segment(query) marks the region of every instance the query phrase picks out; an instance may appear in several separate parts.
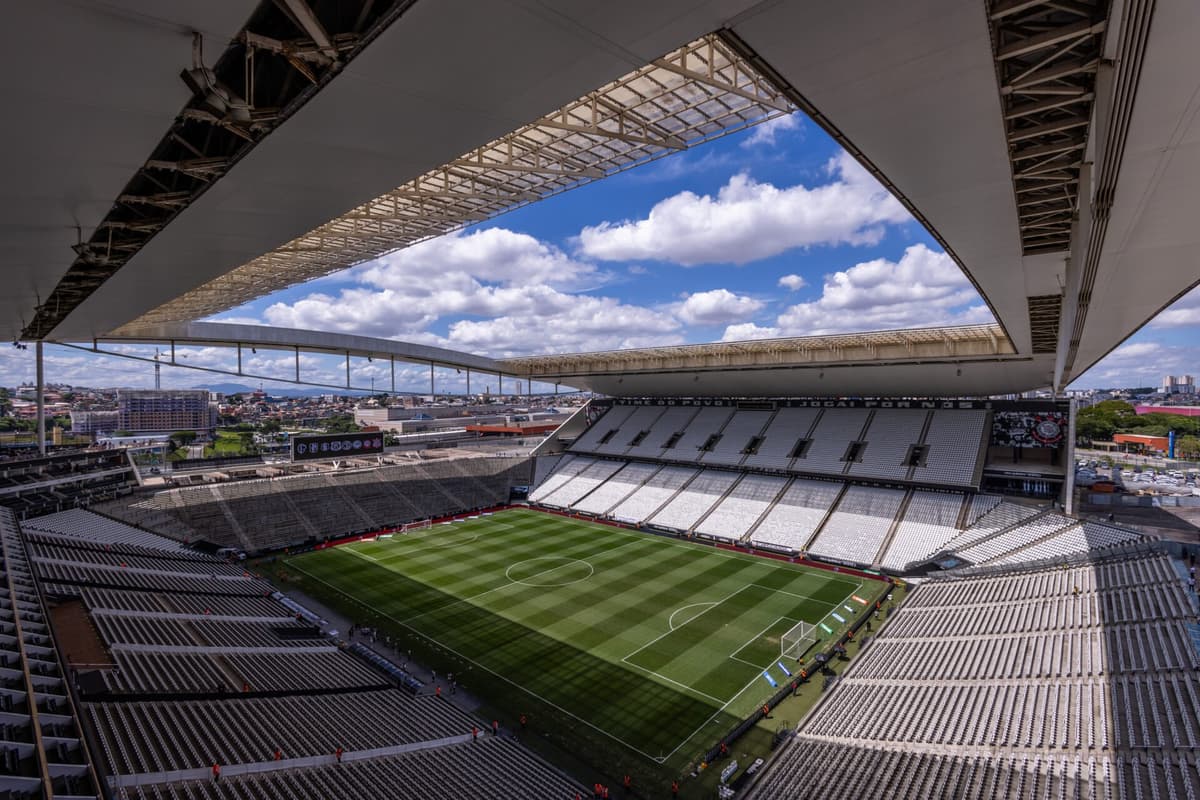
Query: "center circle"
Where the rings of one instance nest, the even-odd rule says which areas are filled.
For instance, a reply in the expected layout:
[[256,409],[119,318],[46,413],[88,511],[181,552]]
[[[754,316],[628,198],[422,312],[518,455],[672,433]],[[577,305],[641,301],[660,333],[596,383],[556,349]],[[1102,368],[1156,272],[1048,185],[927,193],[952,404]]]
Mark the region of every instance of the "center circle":
[[509,580],[526,586],[542,588],[550,588],[566,586],[586,580],[594,573],[594,569],[588,561],[558,556],[541,556],[517,562],[507,568],[505,574]]

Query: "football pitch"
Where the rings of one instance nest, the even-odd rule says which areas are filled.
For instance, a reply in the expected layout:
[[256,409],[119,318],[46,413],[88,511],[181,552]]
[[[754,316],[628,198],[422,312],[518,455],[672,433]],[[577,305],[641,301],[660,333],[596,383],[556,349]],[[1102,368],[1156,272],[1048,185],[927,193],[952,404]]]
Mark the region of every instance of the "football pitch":
[[792,659],[781,659],[780,637],[799,622],[812,623],[815,636],[827,638],[872,606],[886,585],[846,575],[528,510],[511,510],[384,539],[360,542],[291,557],[285,568],[359,603],[448,651],[471,666],[461,680],[478,694],[488,696],[481,683],[511,694],[515,688],[643,757],[662,764],[695,739],[692,749],[712,745],[728,728],[760,706],[801,667]]

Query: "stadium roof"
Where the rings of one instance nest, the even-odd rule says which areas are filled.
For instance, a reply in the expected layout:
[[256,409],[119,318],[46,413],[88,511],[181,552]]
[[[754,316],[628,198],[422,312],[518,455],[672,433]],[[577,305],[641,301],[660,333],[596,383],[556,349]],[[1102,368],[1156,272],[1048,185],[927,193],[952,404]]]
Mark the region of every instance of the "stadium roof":
[[[1070,381],[1196,283],[1200,230],[1193,221],[1200,178],[1200,96],[1189,76],[1200,74],[1200,18],[1185,0],[1119,3],[1011,0],[838,4],[613,0],[597,8],[488,3],[246,2],[163,4],[125,0],[115,4],[27,4],[12,10],[5,42],[23,77],[0,88],[7,106],[23,108],[22,124],[4,127],[7,180],[0,195],[7,226],[0,240],[8,281],[4,319],[12,336],[84,341],[160,321],[184,321],[557,192],[796,107],[809,113],[903,200],[974,280],[1015,352],[986,366],[1003,392]],[[855,391],[839,372],[828,393]]]

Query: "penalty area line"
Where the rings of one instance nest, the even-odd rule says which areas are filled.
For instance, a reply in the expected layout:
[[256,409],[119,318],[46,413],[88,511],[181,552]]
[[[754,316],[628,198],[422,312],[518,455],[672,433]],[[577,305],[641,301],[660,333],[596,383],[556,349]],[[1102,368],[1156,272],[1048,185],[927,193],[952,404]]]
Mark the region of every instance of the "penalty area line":
[[[651,755],[598,726],[499,673],[426,634],[405,622],[379,609],[374,610],[416,635],[449,652],[517,689],[531,696],[588,727],[605,737],[656,763],[662,763],[665,759]],[[337,593],[357,602],[351,595],[326,581],[298,567],[293,568],[301,572]]]

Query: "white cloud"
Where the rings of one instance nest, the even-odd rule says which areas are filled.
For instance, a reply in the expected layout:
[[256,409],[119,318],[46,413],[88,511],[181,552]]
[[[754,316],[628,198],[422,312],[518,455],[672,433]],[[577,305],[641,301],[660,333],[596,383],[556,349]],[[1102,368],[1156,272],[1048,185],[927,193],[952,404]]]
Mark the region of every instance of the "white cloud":
[[796,291],[807,285],[807,281],[802,276],[794,274],[781,276],[778,280],[778,286],[785,288],[791,291]]
[[775,336],[796,336],[986,322],[993,318],[963,273],[947,255],[918,244],[908,247],[898,262],[877,258],[825,276],[821,297],[814,301],[792,305],[777,317],[775,325],[770,327],[735,325],[727,329],[723,338],[729,340]]
[[502,228],[491,228],[467,233],[457,232],[422,242],[378,259],[354,270],[354,275],[363,282],[381,288],[406,288],[413,282],[434,283],[448,279],[461,282],[466,278],[507,285],[543,284],[565,289],[593,288],[606,279],[593,264],[573,259],[557,248],[529,235]]
[[1151,327],[1162,328],[1179,327],[1193,325],[1200,325],[1200,287],[1196,287],[1154,318],[1151,323]]
[[777,338],[782,335],[779,328],[769,326],[763,327],[751,322],[731,325],[727,326],[721,341],[740,341],[756,339]]
[[746,263],[769,257],[793,248],[837,244],[865,245],[880,242],[887,224],[900,224],[911,219],[904,207],[844,151],[827,165],[833,181],[817,187],[796,186],[782,189],[741,174],[732,177],[715,198],[686,191],[657,203],[645,219],[585,227],[579,238],[580,253],[601,260],[655,259],[690,266],[708,263]]
[[802,128],[802,118],[800,112],[776,117],[754,127],[750,136],[743,141],[741,147],[750,148],[762,145],[771,146],[775,144],[777,136],[783,132],[798,130]]
[[732,293],[726,289],[721,288],[689,295],[676,309],[677,316],[686,323],[700,325],[713,325],[729,323],[745,319],[761,309],[765,303],[751,297]]
[[1196,348],[1169,344],[1158,341],[1135,341],[1121,345],[1097,363],[1072,384],[1073,387],[1100,388],[1129,388],[1143,386],[1159,386],[1164,374],[1187,374],[1193,372],[1198,361]]

